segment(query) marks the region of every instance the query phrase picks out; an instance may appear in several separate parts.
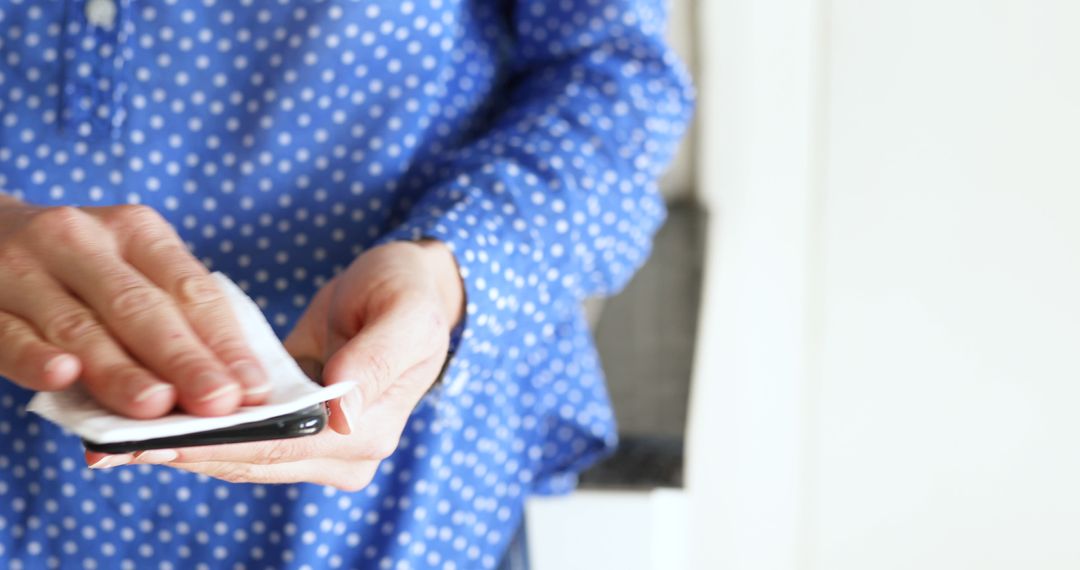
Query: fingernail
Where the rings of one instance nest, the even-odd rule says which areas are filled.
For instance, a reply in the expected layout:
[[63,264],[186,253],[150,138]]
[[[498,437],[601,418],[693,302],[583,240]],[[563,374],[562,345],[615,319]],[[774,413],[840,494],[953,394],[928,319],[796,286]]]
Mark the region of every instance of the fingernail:
[[244,386],[244,393],[247,395],[260,395],[270,392],[271,388],[262,370],[256,365],[250,362],[242,361],[243,362],[234,363],[230,368]]
[[197,385],[218,385],[218,387],[200,398],[199,402],[206,402],[214,400],[235,391],[239,390],[239,386],[229,378],[221,374],[214,372],[210,372],[200,376],[194,383]]
[[154,383],[137,394],[134,400],[137,403],[142,402],[160,393],[166,392],[173,389],[172,385],[163,383]]
[[66,376],[76,373],[79,366],[79,360],[74,356],[66,354],[61,354],[50,359],[44,366],[43,370],[46,375],[55,375]]
[[360,394],[358,389],[353,389],[340,398],[339,406],[350,433],[353,433],[353,418],[359,413],[360,405]]
[[148,450],[140,452],[133,457],[140,463],[155,464],[162,464],[174,461],[178,458],[178,453],[170,449],[160,449],[156,450]]
[[130,454],[125,454],[121,455],[108,455],[88,467],[91,469],[107,469],[123,465],[130,464],[132,457]]
[[248,396],[257,396],[266,394],[272,391],[271,386],[267,384],[259,386],[253,387],[246,387],[244,390],[244,394]]

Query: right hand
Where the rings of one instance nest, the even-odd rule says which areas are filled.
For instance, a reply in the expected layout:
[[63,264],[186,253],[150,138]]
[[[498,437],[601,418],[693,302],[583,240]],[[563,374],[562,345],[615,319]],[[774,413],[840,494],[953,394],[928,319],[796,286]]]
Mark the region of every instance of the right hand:
[[248,347],[224,295],[203,265],[193,258],[171,226],[148,206],[122,206],[87,208],[32,206],[0,195],[0,374],[33,391],[59,390],[79,380],[98,401],[112,411],[134,418],[156,418],[178,406],[188,413],[210,416],[232,413],[238,406],[262,403],[270,391],[266,376]]

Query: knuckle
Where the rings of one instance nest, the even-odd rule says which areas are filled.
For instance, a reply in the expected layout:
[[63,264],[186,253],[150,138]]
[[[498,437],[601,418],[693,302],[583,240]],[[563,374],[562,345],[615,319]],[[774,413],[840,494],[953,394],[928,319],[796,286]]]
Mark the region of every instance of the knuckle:
[[145,206],[138,206],[139,210],[129,213],[118,214],[110,220],[110,224],[118,236],[126,255],[136,250],[147,256],[156,257],[174,257],[186,251],[180,239],[164,219],[154,210]]
[[69,310],[60,313],[48,319],[43,329],[47,337],[54,340],[63,345],[71,345],[78,344],[93,335],[102,331],[101,325],[89,312],[82,310]]
[[203,339],[208,349],[214,353],[221,361],[228,363],[235,363],[244,360],[256,360],[248,346],[242,339],[222,331],[223,332],[214,333]]
[[99,372],[100,376],[110,379],[110,383],[116,386],[125,386],[132,385],[143,382],[146,377],[146,373],[135,366],[125,363],[118,363],[109,365],[100,369]]
[[25,331],[24,326],[13,317],[0,316],[0,345],[5,346],[10,346],[15,341],[22,337]]
[[17,247],[6,245],[0,248],[0,267],[7,277],[16,282],[24,279],[35,273],[37,267],[33,259],[28,253]]
[[182,377],[198,378],[202,371],[212,371],[216,369],[214,363],[208,360],[196,351],[190,350],[178,350],[165,355],[163,362],[165,370],[174,371]]
[[75,243],[81,241],[84,236],[90,221],[90,216],[77,208],[69,206],[61,206],[42,210],[34,215],[27,227],[34,235],[44,237],[64,243]]
[[286,462],[292,458],[292,453],[293,449],[291,445],[285,442],[267,442],[267,444],[261,447],[260,451],[255,455],[254,462],[258,464],[268,465]]
[[144,238],[137,239],[133,245],[136,247],[141,247],[147,254],[157,257],[175,257],[187,254],[187,250],[176,236],[170,233],[155,232],[154,230],[149,230],[155,234],[151,235],[145,235],[148,230],[143,230],[144,234]]
[[117,318],[126,320],[136,318],[159,306],[162,297],[154,288],[144,285],[134,285],[122,289],[114,295],[110,302],[110,311]]
[[217,467],[213,473],[209,473],[210,476],[232,483],[242,483],[253,481],[254,470],[252,466],[241,463],[223,463]]
[[135,205],[116,206],[110,214],[110,219],[122,226],[133,229],[138,228],[140,229],[158,227],[164,222],[163,218],[151,207],[140,204]]
[[102,220],[119,236],[123,238],[128,247],[134,246],[145,247],[152,251],[172,247],[170,240],[172,232],[165,232],[168,224],[158,212],[149,206],[141,205],[126,205],[109,208]]
[[380,394],[391,381],[392,367],[388,359],[379,352],[370,352],[363,360],[361,364],[364,374],[373,381],[374,387]]
[[34,216],[36,219],[51,226],[62,225],[73,225],[85,223],[89,216],[81,210],[72,206],[57,206],[42,210]]
[[184,304],[195,307],[215,304],[224,302],[224,295],[214,278],[208,274],[192,274],[180,278],[176,285],[177,298]]

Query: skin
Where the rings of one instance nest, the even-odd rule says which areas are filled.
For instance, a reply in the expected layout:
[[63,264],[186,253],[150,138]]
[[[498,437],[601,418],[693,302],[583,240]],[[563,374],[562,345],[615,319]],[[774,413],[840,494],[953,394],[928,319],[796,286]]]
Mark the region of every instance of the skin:
[[[250,378],[233,372],[236,362],[254,362],[217,287],[204,287],[207,270],[187,253],[169,225],[151,211],[139,207],[87,208],[39,208],[0,198],[0,314],[0,373],[33,390],[57,390],[80,380],[105,405],[122,414],[143,418],[162,416],[177,405],[191,413],[206,415],[228,414],[242,403],[259,403],[266,393]],[[163,464],[229,481],[268,483],[311,482],[353,491],[368,485],[380,461],[393,454],[410,413],[438,376],[446,358],[450,331],[464,314],[464,291],[452,252],[438,241],[390,243],[367,251],[319,291],[284,344],[296,359],[322,363],[324,384],[355,380],[359,387],[330,405],[330,428],[317,435],[298,439],[149,451],[124,455],[86,454],[87,464],[98,469],[141,463]],[[184,380],[207,370],[221,373],[220,383],[192,383]],[[37,306],[61,306],[60,317]],[[123,286],[136,288],[140,293],[123,295]],[[80,326],[64,327],[68,318]],[[47,293],[49,302],[34,302]],[[80,256],[95,263],[77,263]]]
[[192,414],[210,416],[229,414],[242,404],[258,404],[265,400],[269,390],[266,377],[245,342],[227,304],[205,267],[190,255],[172,228],[153,210],[138,205],[95,208],[39,207],[4,198],[0,203],[0,347],[0,374],[31,390],[59,390],[79,380],[99,402],[115,412],[137,418],[159,417],[177,406]]
[[321,290],[284,344],[296,358],[324,361],[323,380],[326,384],[355,380],[360,387],[331,405],[331,429],[306,438],[150,451],[114,456],[87,453],[87,461],[97,468],[139,463],[162,464],[232,482],[269,483],[309,482],[333,486],[346,491],[360,490],[370,482],[380,462],[394,452],[411,411],[434,383],[446,359],[451,327],[462,317],[464,295],[453,256],[445,246],[436,242],[386,244],[359,256],[348,269]]

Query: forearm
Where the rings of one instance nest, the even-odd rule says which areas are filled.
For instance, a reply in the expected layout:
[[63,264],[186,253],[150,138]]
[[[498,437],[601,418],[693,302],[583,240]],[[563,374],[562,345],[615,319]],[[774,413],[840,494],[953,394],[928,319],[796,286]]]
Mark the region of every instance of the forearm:
[[[578,298],[617,291],[649,253],[651,238],[665,211],[654,181],[672,157],[692,109],[692,94],[685,71],[663,42],[659,2],[611,0],[592,7],[589,16],[609,21],[599,32],[584,24],[551,30],[547,42],[534,39],[542,20],[522,14],[515,24],[517,43],[512,60],[518,62],[511,88],[488,132],[475,142],[446,156],[437,182],[413,209],[413,217],[447,229],[435,237],[454,243],[490,230],[504,247],[509,243],[533,260],[548,285]],[[473,241],[467,245],[472,249],[491,247]],[[456,220],[445,219],[447,212],[458,212]],[[549,17],[558,19],[557,8],[551,7]]]
[[[492,369],[504,346],[518,343],[502,335],[516,335],[528,323],[568,319],[585,296],[616,292],[648,255],[652,235],[665,211],[654,181],[673,153],[691,112],[692,95],[685,71],[662,42],[662,17],[651,18],[645,6],[659,6],[659,2],[611,1],[590,8],[602,19],[613,13],[627,15],[587,37],[588,24],[575,25],[549,42],[536,41],[528,30],[540,22],[521,11],[513,60],[517,63],[511,90],[485,135],[447,155],[432,177],[432,184],[413,206],[405,223],[384,239],[435,239],[447,244],[460,264],[468,296],[468,321],[465,332],[469,368],[481,372]],[[539,331],[550,335],[550,326]]]

